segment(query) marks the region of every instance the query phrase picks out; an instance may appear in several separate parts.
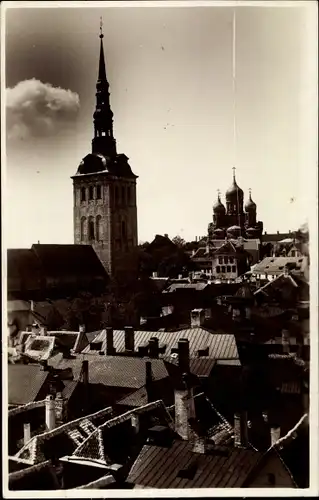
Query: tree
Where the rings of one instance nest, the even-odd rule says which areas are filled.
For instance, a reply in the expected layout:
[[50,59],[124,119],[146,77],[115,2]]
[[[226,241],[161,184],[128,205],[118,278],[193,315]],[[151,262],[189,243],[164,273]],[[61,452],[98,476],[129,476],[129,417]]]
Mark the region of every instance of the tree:
[[183,248],[184,247],[186,243],[184,239],[180,236],[179,235],[175,236],[171,241],[179,248]]

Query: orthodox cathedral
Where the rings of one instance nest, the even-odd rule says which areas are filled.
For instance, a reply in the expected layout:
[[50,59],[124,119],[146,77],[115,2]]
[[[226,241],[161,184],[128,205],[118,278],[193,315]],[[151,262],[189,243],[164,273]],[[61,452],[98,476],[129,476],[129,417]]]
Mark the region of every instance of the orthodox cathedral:
[[116,143],[113,132],[113,115],[110,104],[109,84],[107,80],[104,55],[102,25],[101,25],[99,67],[96,88],[96,107],[93,115],[94,135],[92,142],[92,151],[82,159],[76,173],[73,177],[74,207],[74,244],[91,244],[108,274],[114,273],[116,259],[137,245],[137,224],[136,181],[137,177],[132,171],[125,154],[118,154]]
[[257,207],[251,197],[251,192],[249,189],[249,197],[244,207],[244,192],[237,184],[235,176],[235,169],[233,169],[233,180],[232,184],[226,192],[226,206],[222,203],[219,192],[217,202],[213,206],[213,221],[208,226],[208,240],[229,239],[236,239],[240,237],[247,239],[257,239],[261,240],[263,229],[263,223],[257,220]]

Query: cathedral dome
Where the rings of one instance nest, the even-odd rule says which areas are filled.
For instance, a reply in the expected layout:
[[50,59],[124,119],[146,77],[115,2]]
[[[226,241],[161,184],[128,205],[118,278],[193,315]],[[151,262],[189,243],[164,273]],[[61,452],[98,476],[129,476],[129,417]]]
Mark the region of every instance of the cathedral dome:
[[244,194],[242,189],[238,186],[236,181],[235,174],[233,176],[233,182],[226,192],[226,201],[230,202],[235,201],[237,201],[237,197],[239,200],[243,200],[243,198]]
[[245,211],[247,212],[251,212],[256,211],[256,205],[253,201],[251,197],[251,191],[249,194],[249,198],[245,205]]
[[223,229],[219,228],[218,228],[214,230],[213,235],[214,238],[220,239],[225,237],[225,231]]
[[84,157],[79,166],[76,174],[86,174],[99,172],[107,170],[109,161],[107,157],[99,153],[92,153]]
[[230,227],[227,230],[227,234],[233,236],[237,237],[240,236],[241,232],[241,230],[240,226],[235,225]]
[[226,212],[225,206],[222,203],[220,197],[220,195],[218,195],[218,198],[216,202],[213,206],[213,212],[216,214],[225,214]]
[[247,229],[246,232],[249,236],[257,236],[259,234],[259,230],[256,228],[251,227]]

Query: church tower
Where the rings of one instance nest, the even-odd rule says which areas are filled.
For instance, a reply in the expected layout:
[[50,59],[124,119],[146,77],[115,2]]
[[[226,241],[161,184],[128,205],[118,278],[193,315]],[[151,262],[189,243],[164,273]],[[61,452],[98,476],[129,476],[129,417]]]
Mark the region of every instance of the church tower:
[[102,24],[100,30],[100,51],[98,77],[96,87],[96,107],[93,115],[94,135],[92,142],[92,152],[83,158],[73,179],[74,206],[74,244],[91,244],[109,274],[114,273],[117,258],[137,246],[137,224],[136,181],[137,177],[132,171],[127,158],[124,154],[118,154],[113,131],[113,115],[110,104],[109,86],[106,75],[103,41]]

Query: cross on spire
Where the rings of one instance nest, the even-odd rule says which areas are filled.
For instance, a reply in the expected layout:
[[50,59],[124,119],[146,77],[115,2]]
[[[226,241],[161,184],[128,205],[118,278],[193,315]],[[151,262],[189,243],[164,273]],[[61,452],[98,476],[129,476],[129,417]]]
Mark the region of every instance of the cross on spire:
[[232,167],[233,173],[233,178],[235,181],[235,175],[236,167]]
[[100,18],[100,33],[99,37],[102,39],[104,37],[103,32],[103,24],[102,15]]

